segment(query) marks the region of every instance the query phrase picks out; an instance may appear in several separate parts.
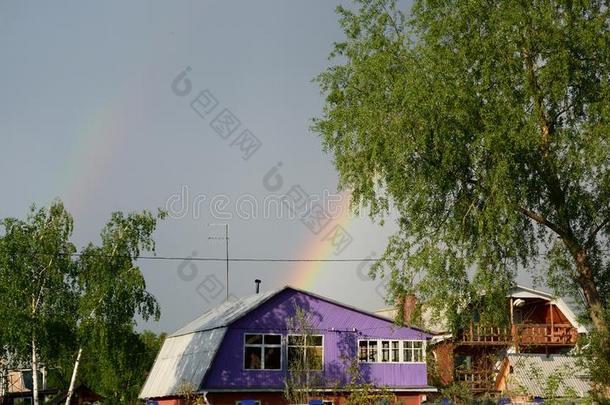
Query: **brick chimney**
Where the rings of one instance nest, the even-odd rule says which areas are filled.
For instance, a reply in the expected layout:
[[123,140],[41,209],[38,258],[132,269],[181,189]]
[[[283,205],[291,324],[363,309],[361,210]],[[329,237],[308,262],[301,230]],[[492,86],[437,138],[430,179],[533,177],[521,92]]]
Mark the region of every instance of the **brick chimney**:
[[401,304],[403,308],[403,320],[404,324],[409,325],[413,324],[413,318],[416,311],[417,302],[417,298],[415,294],[409,293],[404,296],[402,300]]

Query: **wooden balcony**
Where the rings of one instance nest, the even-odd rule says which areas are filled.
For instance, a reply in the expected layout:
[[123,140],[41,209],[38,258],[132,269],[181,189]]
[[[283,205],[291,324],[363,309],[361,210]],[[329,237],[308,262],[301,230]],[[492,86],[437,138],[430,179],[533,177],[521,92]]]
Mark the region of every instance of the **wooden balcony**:
[[483,326],[476,324],[471,324],[470,328],[462,331],[458,336],[457,342],[466,345],[483,345],[492,346],[521,345],[542,346],[546,345],[563,346],[570,346],[575,344],[578,336],[577,330],[569,324],[514,324],[509,327],[497,327]]
[[568,324],[518,324],[513,326],[516,343],[520,345],[555,345],[566,346],[575,345],[578,337],[577,329]]
[[495,375],[494,371],[488,370],[477,371],[471,370],[465,370],[455,369],[455,380],[467,385],[471,391],[475,393],[490,392],[495,390]]

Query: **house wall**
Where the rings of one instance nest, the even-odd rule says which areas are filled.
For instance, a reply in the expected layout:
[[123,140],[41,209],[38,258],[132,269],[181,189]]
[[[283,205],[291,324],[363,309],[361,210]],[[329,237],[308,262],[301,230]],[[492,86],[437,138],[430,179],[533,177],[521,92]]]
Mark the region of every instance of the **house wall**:
[[[551,307],[548,303],[548,301],[535,300],[527,302],[521,309],[523,316],[523,323],[547,324],[551,324]],[[570,323],[566,316],[561,312],[557,306],[553,305],[552,307],[553,313],[553,322],[556,324],[564,323],[565,324]]]
[[[286,351],[283,350],[282,371],[250,370],[243,370],[243,337],[245,333],[279,333],[285,336],[289,330],[288,319],[295,316],[295,306],[299,306],[308,314],[311,327],[324,336],[324,370],[317,375],[324,385],[330,387],[346,383],[349,379],[348,367],[351,361],[357,361],[357,340],[366,338],[424,340],[430,336],[422,331],[406,327],[400,327],[389,321],[381,319],[292,290],[285,290],[230,326],[203,384],[204,389],[251,388],[283,389],[287,366]],[[388,363],[378,364],[360,363],[360,373],[365,381],[381,386],[402,387],[427,386],[426,363],[404,364]]]
[[446,341],[435,345],[431,350],[433,351],[436,364],[436,370],[437,376],[441,385],[447,385],[454,381],[454,343],[450,341]]

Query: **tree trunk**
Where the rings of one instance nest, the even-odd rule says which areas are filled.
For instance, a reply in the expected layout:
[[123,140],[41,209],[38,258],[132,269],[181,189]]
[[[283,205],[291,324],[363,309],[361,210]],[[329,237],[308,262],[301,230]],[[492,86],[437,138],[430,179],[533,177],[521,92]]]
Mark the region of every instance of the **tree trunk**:
[[573,257],[576,262],[576,266],[578,275],[576,280],[583,292],[586,305],[592,320],[593,325],[596,331],[603,333],[609,333],[608,325],[604,317],[603,310],[603,304],[595,283],[593,279],[593,270],[588,256],[585,250],[581,248],[581,249],[572,252]]
[[579,284],[582,288],[592,321],[594,328],[599,332],[605,333],[608,332],[608,326],[603,314],[603,305],[595,284],[591,277],[579,277]]
[[32,335],[32,363],[31,367],[32,371],[32,380],[33,386],[32,391],[33,405],[39,405],[39,398],[38,373],[38,362],[35,335]]
[[72,375],[68,392],[66,400],[65,405],[70,405],[72,395],[73,396],[77,374],[82,353],[82,346],[80,346],[78,352],[77,357],[75,362]]

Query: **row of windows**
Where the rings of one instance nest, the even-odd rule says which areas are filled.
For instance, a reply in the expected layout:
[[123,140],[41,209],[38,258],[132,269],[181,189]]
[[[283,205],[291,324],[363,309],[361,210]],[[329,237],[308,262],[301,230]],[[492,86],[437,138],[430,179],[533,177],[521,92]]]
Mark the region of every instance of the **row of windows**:
[[[282,370],[282,335],[276,334],[245,334],[244,339],[244,370]],[[322,370],[323,366],[323,335],[288,335],[287,342],[287,351],[289,368],[303,370]]]
[[359,340],[358,344],[359,350],[359,361],[369,363],[419,363],[425,361],[425,345],[423,341],[401,340]]
[[[358,357],[360,362],[373,363],[420,363],[425,361],[425,341],[401,340],[368,340],[358,340]],[[282,334],[244,334],[244,362],[243,366],[245,370],[281,370],[283,357],[282,342]],[[300,335],[292,334],[287,336],[287,358],[289,370],[323,370],[324,354],[323,335]]]

